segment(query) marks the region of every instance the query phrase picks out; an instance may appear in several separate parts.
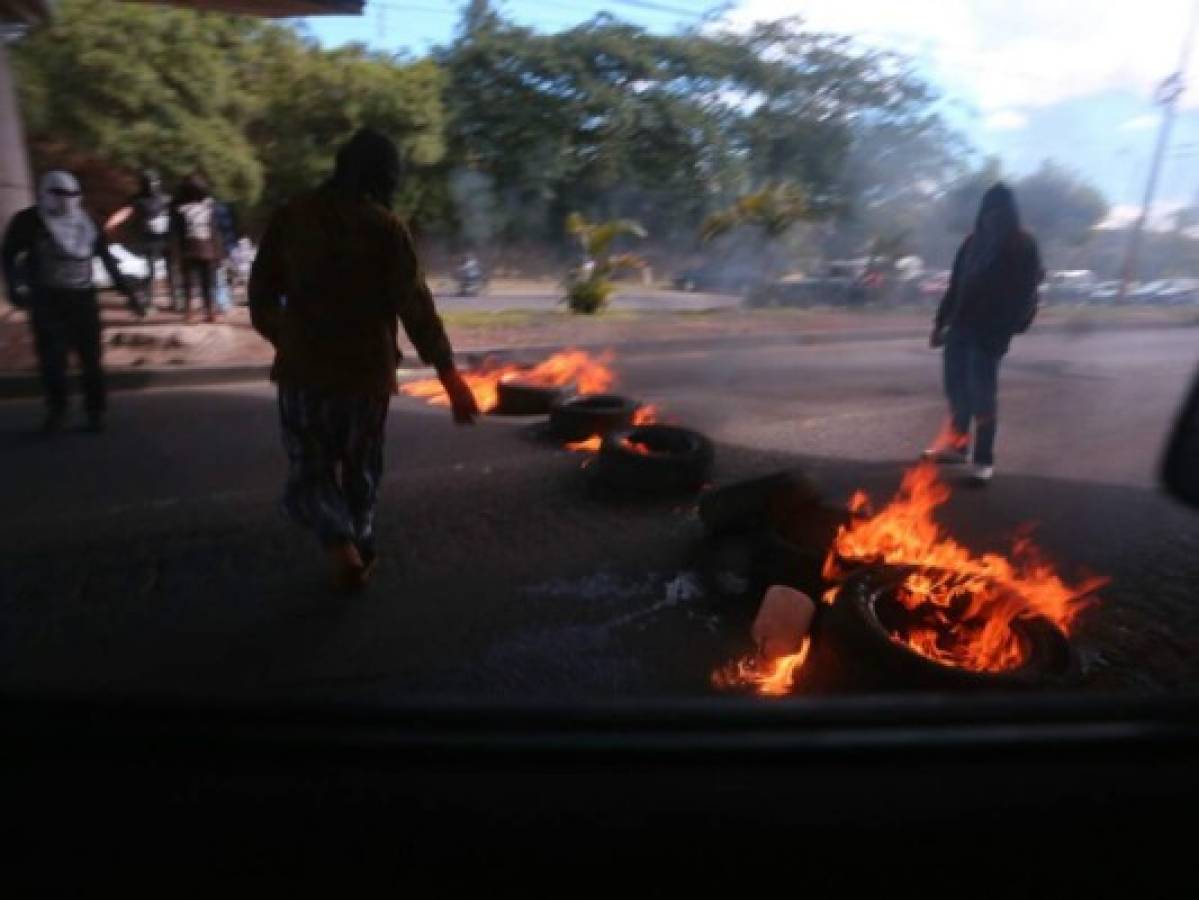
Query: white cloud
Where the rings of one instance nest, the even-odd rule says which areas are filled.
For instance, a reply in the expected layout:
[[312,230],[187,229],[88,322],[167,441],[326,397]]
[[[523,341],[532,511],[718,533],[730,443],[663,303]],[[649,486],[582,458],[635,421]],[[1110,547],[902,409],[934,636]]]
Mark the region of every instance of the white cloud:
[[1028,117],[1023,113],[1016,110],[1005,109],[989,114],[983,121],[983,127],[988,130],[999,131],[1014,131],[1026,128],[1029,123]]
[[1119,125],[1120,131],[1137,131],[1148,130],[1156,127],[1160,123],[1161,119],[1159,115],[1150,113],[1130,118]]
[[[867,44],[900,50],[924,60],[939,84],[952,96],[973,102],[985,113],[1050,106],[1062,101],[1110,90],[1125,90],[1151,99],[1155,86],[1174,68],[1192,5],[1190,0],[1095,0],[1089,4],[1071,0],[913,0],[901,4],[888,0],[742,0],[728,18],[735,25],[792,14],[802,15],[812,28],[856,35]],[[1199,107],[1199,72],[1192,70],[1183,106]]]

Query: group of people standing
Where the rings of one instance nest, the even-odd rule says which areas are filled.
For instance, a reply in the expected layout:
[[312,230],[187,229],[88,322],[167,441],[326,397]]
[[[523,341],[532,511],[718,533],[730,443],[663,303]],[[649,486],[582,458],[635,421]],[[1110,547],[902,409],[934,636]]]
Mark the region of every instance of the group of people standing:
[[111,237],[123,230],[129,234],[131,248],[149,262],[149,274],[142,302],[143,308],[152,309],[154,284],[158,270],[165,270],[168,289],[168,309],[181,312],[188,323],[196,321],[191,306],[194,298],[201,299],[207,322],[220,322],[228,303],[228,277],[226,265],[238,245],[236,225],[230,207],[213,196],[205,178],[198,172],[185,176],[173,197],[164,192],[159,175],[151,169],[141,173],[139,189],[126,205],[111,215],[105,224],[105,233]]
[[[47,404],[43,432],[60,430],[67,408],[67,359],[72,352],[79,360],[88,430],[99,433],[105,425],[106,394],[101,359],[101,318],[92,260],[99,258],[111,280],[135,314],[143,318],[153,306],[156,274],[165,268],[169,307],[183,313],[186,322],[196,321],[191,309],[193,295],[202,298],[208,322],[221,322],[220,306],[222,265],[238,241],[229,208],[214,199],[202,175],[195,172],[184,179],[174,197],[167,196],[155,171],[142,172],[139,189],[129,203],[110,217],[102,230],[84,208],[82,186],[72,173],[54,169],[39,180],[37,203],[15,215],[5,231],[0,257],[10,303],[27,310]],[[149,277],[140,283],[123,274],[110,246],[109,236],[125,230],[133,249],[147,259]]]

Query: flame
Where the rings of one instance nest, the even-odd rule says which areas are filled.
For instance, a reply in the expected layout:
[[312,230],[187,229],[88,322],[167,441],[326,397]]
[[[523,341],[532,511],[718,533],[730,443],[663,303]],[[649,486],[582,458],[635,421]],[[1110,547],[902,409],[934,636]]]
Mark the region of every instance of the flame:
[[715,671],[712,676],[712,685],[721,691],[749,687],[762,696],[783,696],[789,693],[793,686],[797,675],[807,658],[810,650],[811,637],[806,635],[796,653],[768,661],[759,655],[753,655],[734,661]]
[[594,453],[599,451],[602,443],[602,435],[594,435],[584,440],[571,442],[564,445],[566,449],[573,451]]
[[[586,439],[568,443],[564,445],[566,449],[578,452],[596,453],[600,450],[602,442],[602,435],[594,435]],[[640,406],[634,413],[633,422],[634,426],[648,425],[658,421],[658,407],[651,404]],[[650,451],[644,445],[625,439],[624,444],[635,452],[647,455]]]
[[947,419],[929,449],[935,452],[955,451],[964,452],[969,449],[970,439],[969,434],[959,432],[953,427],[952,420]]
[[638,408],[634,414],[633,421],[633,426],[641,426],[653,424],[659,421],[659,408],[653,404],[646,404]]
[[[558,386],[576,383],[580,392],[586,393],[607,391],[616,381],[615,375],[610,366],[614,355],[609,350],[595,357],[583,350],[568,348],[554,354],[532,367],[486,360],[476,369],[463,372],[462,377],[474,395],[481,410],[487,412],[494,410],[498,404],[498,387],[501,382],[516,380],[541,386]],[[438,378],[431,378],[406,382],[399,387],[403,393],[436,406],[449,406],[449,400]]]
[[651,456],[654,452],[648,445],[628,435],[624,435],[620,439],[621,444],[628,450],[636,454],[644,456]]
[[1095,577],[1073,586],[1066,584],[1027,536],[1016,539],[1010,557],[992,553],[976,555],[947,535],[933,519],[932,512],[949,498],[950,492],[931,464],[922,464],[906,472],[897,496],[875,516],[868,515],[869,501],[860,491],[851,501],[850,508],[858,517],[839,529],[824,565],[824,577],[831,582],[843,582],[850,563],[883,564],[911,569],[896,593],[896,600],[913,615],[913,625],[891,633],[893,639],[942,664],[982,671],[1003,671],[1019,664],[1027,652],[1012,624],[1017,618],[1035,615],[1044,616],[1068,634],[1079,613],[1091,603],[1094,592],[1109,580]]

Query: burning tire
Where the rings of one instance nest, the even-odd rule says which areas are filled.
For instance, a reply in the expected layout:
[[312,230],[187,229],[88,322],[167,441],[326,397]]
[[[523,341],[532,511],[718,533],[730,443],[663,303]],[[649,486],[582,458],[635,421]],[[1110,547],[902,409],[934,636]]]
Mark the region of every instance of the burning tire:
[[867,567],[847,577],[835,602],[827,614],[820,653],[825,665],[831,664],[842,674],[842,684],[875,688],[971,689],[1016,689],[1060,685],[1078,676],[1077,658],[1066,636],[1050,620],[1037,616],[1015,617],[1010,626],[1021,648],[1022,656],[1013,666],[997,671],[974,670],[939,662],[902,642],[894,635],[912,615],[896,600],[897,590],[910,571],[896,567]]
[[705,436],[689,429],[655,424],[610,432],[603,440],[595,469],[596,478],[607,487],[637,493],[670,494],[696,490],[709,479],[714,459],[714,446]]
[[638,405],[635,401],[619,395],[609,394],[585,394],[558,400],[550,410],[550,427],[555,436],[565,441],[579,441],[597,435],[603,436],[618,429],[626,429],[632,424]]
[[573,383],[559,386],[550,386],[514,379],[500,381],[496,387],[497,395],[497,403],[494,412],[501,415],[528,416],[549,414],[554,405],[574,395],[577,389]]

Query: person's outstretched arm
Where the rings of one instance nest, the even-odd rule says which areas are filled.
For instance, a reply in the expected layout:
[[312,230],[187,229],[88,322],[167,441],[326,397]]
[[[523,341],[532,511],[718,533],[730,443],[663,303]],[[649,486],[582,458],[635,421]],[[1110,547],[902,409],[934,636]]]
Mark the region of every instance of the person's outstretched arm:
[[109,276],[114,287],[125,297],[130,308],[141,317],[145,317],[147,310],[142,307],[134,290],[120,269],[103,232],[98,232],[93,250],[94,255],[100,258]]
[[104,225],[104,233],[111,238],[117,231],[133,214],[133,208],[130,204],[119,209],[109,216]]
[[455,421],[461,424],[471,424],[480,411],[469,388],[456,369],[452,348],[428,286],[408,229],[397,219],[394,234],[395,251],[393,264],[390,268],[388,290],[401,324],[423,362],[435,368],[450,400]]

